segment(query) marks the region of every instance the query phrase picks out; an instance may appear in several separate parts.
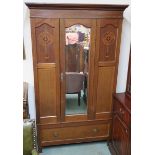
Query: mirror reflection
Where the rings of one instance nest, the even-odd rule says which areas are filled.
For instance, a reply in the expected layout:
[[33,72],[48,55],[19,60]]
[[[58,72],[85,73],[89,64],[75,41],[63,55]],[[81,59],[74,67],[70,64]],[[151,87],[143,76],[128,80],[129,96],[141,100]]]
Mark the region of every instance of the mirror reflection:
[[88,74],[88,60],[90,45],[90,28],[88,28],[82,25],[77,24],[65,29],[66,38],[65,53],[65,64],[66,84],[66,109],[65,113],[68,115],[69,114],[86,114],[87,112],[87,102],[88,92],[87,88]]

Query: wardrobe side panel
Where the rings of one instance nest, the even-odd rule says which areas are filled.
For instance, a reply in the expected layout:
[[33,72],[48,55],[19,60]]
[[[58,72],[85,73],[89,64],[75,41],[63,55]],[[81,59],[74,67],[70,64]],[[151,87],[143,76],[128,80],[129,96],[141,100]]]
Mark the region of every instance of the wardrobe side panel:
[[94,103],[96,104],[95,109],[96,113],[98,114],[102,114],[102,116],[107,113],[111,114],[112,108],[112,94],[115,90],[117,77],[117,71],[120,46],[121,30],[121,26],[122,20],[120,19],[97,19],[97,40],[96,51],[95,64],[95,68],[96,74],[95,72],[96,77],[95,84],[95,91]]
[[56,113],[56,82],[55,84],[56,78],[56,73],[55,65],[50,65],[50,66],[48,69],[46,66],[43,68],[39,68],[37,69],[38,73],[38,79],[39,93],[40,109],[40,116],[43,117],[49,115],[47,116],[54,115],[55,117]]
[[111,66],[113,67],[99,67],[98,76],[98,81],[97,92],[97,96],[96,109],[97,113],[104,112],[111,112],[112,104],[112,96],[111,94],[113,89],[114,75],[115,67]]
[[59,66],[59,19],[49,19],[31,18],[32,28],[32,34],[33,54],[34,68],[35,84],[36,106],[37,113],[38,123],[48,123],[57,122],[58,119],[59,121],[60,115],[60,97]]

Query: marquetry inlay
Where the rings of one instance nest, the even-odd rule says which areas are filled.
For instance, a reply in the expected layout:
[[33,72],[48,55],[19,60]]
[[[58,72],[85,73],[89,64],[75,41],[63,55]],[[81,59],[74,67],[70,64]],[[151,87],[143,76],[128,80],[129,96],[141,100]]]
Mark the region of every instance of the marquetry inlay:
[[112,44],[115,40],[115,36],[114,32],[106,32],[103,37],[103,43],[108,46],[108,45]]
[[39,38],[41,45],[50,44],[54,43],[53,42],[53,40],[51,36],[50,38],[51,34],[49,32],[45,31],[41,33],[40,32]]

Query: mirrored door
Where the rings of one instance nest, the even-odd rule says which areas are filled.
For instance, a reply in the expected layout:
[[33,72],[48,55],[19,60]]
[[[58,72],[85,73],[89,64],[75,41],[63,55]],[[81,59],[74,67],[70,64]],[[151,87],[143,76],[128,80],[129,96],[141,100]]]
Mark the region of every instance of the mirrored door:
[[[91,59],[94,57],[90,58],[91,54],[92,49],[91,44],[92,46],[92,21],[89,19],[64,19],[60,21],[61,25],[62,26],[60,26],[62,34],[63,40],[62,44],[64,44],[60,47],[61,55],[61,61],[63,61],[63,64],[61,64],[61,68],[63,75],[64,79],[63,77],[62,89],[63,87],[62,96],[62,110],[65,116],[69,116],[86,115],[89,113],[90,103],[90,98],[92,97],[90,93],[90,76],[90,68],[91,64],[93,66]],[[93,47],[94,49],[94,44]]]
[[65,115],[86,114],[87,112],[87,101],[88,91],[87,87],[89,71],[88,68],[89,64],[88,61],[89,57],[90,41],[91,29],[84,26],[80,24],[76,24],[69,27],[65,28],[65,63],[66,91],[65,93],[66,101]]

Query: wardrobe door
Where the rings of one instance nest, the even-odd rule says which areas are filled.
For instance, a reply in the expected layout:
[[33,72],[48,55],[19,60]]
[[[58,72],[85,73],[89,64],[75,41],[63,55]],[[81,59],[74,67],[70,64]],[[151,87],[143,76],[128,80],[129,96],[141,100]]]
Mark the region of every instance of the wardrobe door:
[[34,69],[35,89],[36,109],[37,119],[37,123],[53,123],[59,121],[60,117],[60,90],[59,59],[59,19],[47,19],[31,18],[32,31],[33,57]]
[[97,19],[97,30],[96,45],[95,66],[95,73],[94,78],[95,76],[94,85],[94,104],[95,108],[96,118],[102,118],[107,119],[111,118],[112,104],[112,94],[115,90],[116,86],[117,74],[118,61],[119,55],[120,46],[121,32],[121,28],[122,20],[120,19]]
[[93,105],[92,98],[93,94],[92,89],[93,91],[94,63],[95,46],[96,24],[96,19],[60,19],[60,33],[61,39],[60,37],[61,67],[61,73],[62,77],[61,84],[61,115],[62,121],[75,121],[91,119],[93,118]]

